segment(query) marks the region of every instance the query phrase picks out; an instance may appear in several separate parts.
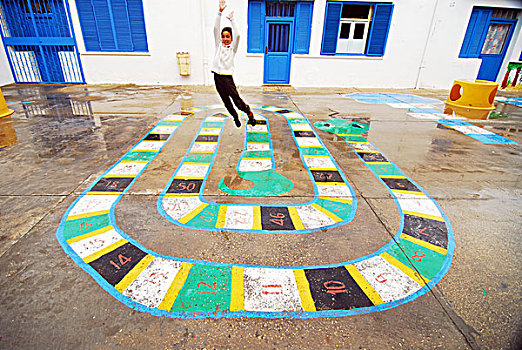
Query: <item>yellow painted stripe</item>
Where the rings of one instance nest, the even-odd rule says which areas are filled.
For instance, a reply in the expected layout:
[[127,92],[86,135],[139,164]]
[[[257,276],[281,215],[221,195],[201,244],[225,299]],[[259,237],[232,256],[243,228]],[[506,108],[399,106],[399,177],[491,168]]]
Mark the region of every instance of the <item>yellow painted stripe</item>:
[[261,213],[260,206],[254,206],[253,209],[253,225],[252,229],[255,230],[262,230],[261,217]]
[[205,153],[213,154],[216,151],[208,151],[204,150],[200,151],[191,150],[190,153],[204,154]]
[[160,310],[170,311],[175,301],[187,278],[191,268],[194,264],[183,262],[180,269],[177,274],[162,301],[158,307]]
[[335,135],[342,136],[353,136],[364,137],[360,134],[337,134]]
[[147,163],[150,161],[142,160],[121,160],[120,163]]
[[325,196],[318,196],[318,198],[331,201],[340,202],[350,204],[354,203],[352,202],[354,201],[350,198],[351,199],[345,198],[335,197]]
[[269,145],[269,143],[265,142],[257,142],[251,141],[247,143],[249,144],[264,145]]
[[328,168],[324,167],[326,168],[309,168],[309,170],[314,171],[339,171],[339,169],[335,168]]
[[185,224],[191,220],[197,215],[205,208],[209,205],[207,203],[203,203],[189,213],[184,216],[178,220],[180,222],[184,224]]
[[[348,143],[353,144],[368,144],[371,142],[365,141],[360,141],[356,140],[358,141],[347,141]],[[343,134],[339,134],[339,136],[352,136],[354,135]],[[358,136],[360,136],[359,134]]]
[[305,229],[305,228],[301,220],[295,207],[293,207],[289,206],[288,208],[290,217],[291,217],[295,230],[301,230]]
[[419,191],[400,190],[395,189],[391,189],[392,192],[400,193],[404,194],[421,195],[427,199],[429,197],[425,197],[424,193],[423,193]]
[[339,222],[343,221],[343,220],[333,213],[322,207],[316,203],[314,203],[310,205],[315,208],[332,219],[333,220],[337,222]]
[[118,241],[99,251],[88,256],[84,258],[83,257],[84,262],[89,263],[112,251],[118,248],[127,243],[128,243],[128,241],[124,239],[122,239]]
[[150,150],[144,149],[134,148],[130,151],[135,152],[142,152],[157,153],[160,151],[156,150]]
[[232,269],[231,294],[230,311],[240,311],[244,310],[244,268],[239,266],[233,266]]
[[317,185],[326,186],[345,186],[346,188],[346,184],[343,182],[316,182]]
[[100,215],[104,215],[109,213],[109,210],[102,210],[104,211],[99,211],[91,212],[80,214],[68,216],[66,221],[76,220],[79,219],[96,216]]
[[245,157],[241,159],[244,160],[255,160],[253,161],[262,160],[270,160],[271,162],[271,158],[270,157],[256,158],[249,157]]
[[319,155],[307,155],[304,157],[313,158],[329,158],[329,156]]
[[377,154],[378,153],[380,154],[381,152],[377,150],[356,150],[357,153],[373,153]]
[[375,290],[362,275],[353,264],[345,266],[349,273],[363,291],[372,302],[375,305],[383,304],[384,303],[380,296]]
[[210,165],[210,163],[206,163],[190,162],[185,162],[187,161],[183,162],[183,165]]
[[403,211],[404,214],[413,215],[411,216],[416,216],[429,219],[438,221],[442,222],[446,222],[445,221],[442,217],[430,215],[430,214],[421,213],[408,211]]
[[218,215],[215,227],[218,228],[223,228],[225,224],[225,219],[226,215],[227,207],[226,205],[220,205],[218,213]]
[[365,162],[370,163],[373,165],[383,165],[392,164],[389,162],[382,162],[378,161],[380,162],[365,161]]
[[321,148],[324,146],[320,145],[302,145],[297,147],[301,148]]
[[317,311],[311,293],[309,283],[303,270],[293,270],[301,301],[301,304],[305,312],[306,311]]
[[412,279],[418,283],[419,285],[423,286],[427,283],[431,281],[423,276],[422,276],[411,268],[407,266],[389,254],[385,252],[380,255],[382,257],[388,262],[399,269]]
[[[397,179],[407,179],[407,177],[406,176],[396,175],[379,175],[380,178],[384,178]],[[402,190],[398,190],[396,191],[400,191]],[[394,190],[395,192],[395,189]]]
[[188,179],[186,180],[193,179],[203,179],[206,177],[204,176],[175,176],[174,179]]
[[86,194],[90,195],[120,195],[123,191],[123,190],[119,192],[111,191],[91,191]]
[[164,140],[144,140],[140,142],[144,143],[163,143],[167,141]]
[[194,197],[199,196],[199,193],[168,193],[163,196],[165,197]]
[[155,258],[151,255],[147,255],[127,273],[119,283],[114,286],[118,291],[123,292],[138,276],[152,261]]
[[104,177],[115,177],[128,178],[132,178],[136,177],[137,174],[118,174],[110,173],[110,172],[103,176]]
[[78,236],[71,238],[67,240],[67,243],[71,244],[72,243],[78,242],[85,239],[104,233],[109,231],[113,229],[114,228],[110,225],[104,227],[88,233]]
[[437,246],[425,241],[416,238],[403,233],[400,237],[418,245],[426,248],[436,252],[442,255],[447,255],[447,249]]

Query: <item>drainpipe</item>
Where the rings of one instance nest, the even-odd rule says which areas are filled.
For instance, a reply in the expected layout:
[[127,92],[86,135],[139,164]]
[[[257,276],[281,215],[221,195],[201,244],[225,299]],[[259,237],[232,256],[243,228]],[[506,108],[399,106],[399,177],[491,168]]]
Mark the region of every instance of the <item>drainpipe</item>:
[[420,64],[418,70],[418,72],[415,84],[415,89],[418,89],[422,70],[423,69],[425,64],[425,60],[429,43],[430,38],[435,26],[435,18],[436,12],[438,5],[439,0],[435,0],[435,4],[429,28],[428,36],[427,37],[424,48]]
[[206,13],[205,8],[205,0],[200,0],[201,20],[201,30],[203,50],[203,70],[204,84],[205,86],[209,85],[208,78],[209,73],[208,72],[209,68],[208,55],[207,36],[206,29],[206,24],[207,22],[205,14]]

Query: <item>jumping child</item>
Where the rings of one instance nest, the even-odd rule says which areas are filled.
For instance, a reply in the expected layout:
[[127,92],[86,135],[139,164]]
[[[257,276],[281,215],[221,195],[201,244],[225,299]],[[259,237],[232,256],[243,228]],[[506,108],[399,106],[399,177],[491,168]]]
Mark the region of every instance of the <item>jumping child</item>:
[[[256,122],[249,106],[240,97],[234,82],[232,75],[234,71],[234,58],[237,51],[240,37],[233,15],[233,10],[227,17],[231,23],[232,27],[225,27],[220,31],[220,24],[223,10],[227,7],[225,0],[219,0],[219,10],[214,27],[214,32],[216,51],[212,66],[212,70],[217,91],[221,98],[226,108],[233,118],[236,126],[239,128],[241,125],[237,112],[234,108],[231,99],[239,110],[243,111],[248,117],[248,124],[255,126]],[[235,41],[232,35],[236,36]]]

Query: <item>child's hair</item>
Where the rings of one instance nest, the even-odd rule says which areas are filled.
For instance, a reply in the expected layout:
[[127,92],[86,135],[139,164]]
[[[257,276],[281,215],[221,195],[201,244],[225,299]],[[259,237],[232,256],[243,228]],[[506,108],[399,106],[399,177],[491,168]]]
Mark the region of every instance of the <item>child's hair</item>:
[[223,34],[223,32],[228,31],[230,33],[231,37],[233,37],[232,30],[232,28],[230,27],[225,27],[221,30],[221,34]]

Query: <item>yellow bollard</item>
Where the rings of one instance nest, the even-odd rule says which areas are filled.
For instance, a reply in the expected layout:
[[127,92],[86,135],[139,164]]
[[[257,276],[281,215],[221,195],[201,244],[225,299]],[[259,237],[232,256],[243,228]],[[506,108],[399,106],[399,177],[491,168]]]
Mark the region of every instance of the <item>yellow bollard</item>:
[[8,108],[1,90],[0,91],[0,118],[7,117],[14,113],[14,110],[12,110]]
[[489,112],[495,108],[493,104],[496,93],[498,89],[498,83],[484,80],[455,80],[446,104],[446,108],[445,113],[454,113],[473,119],[487,119]]

